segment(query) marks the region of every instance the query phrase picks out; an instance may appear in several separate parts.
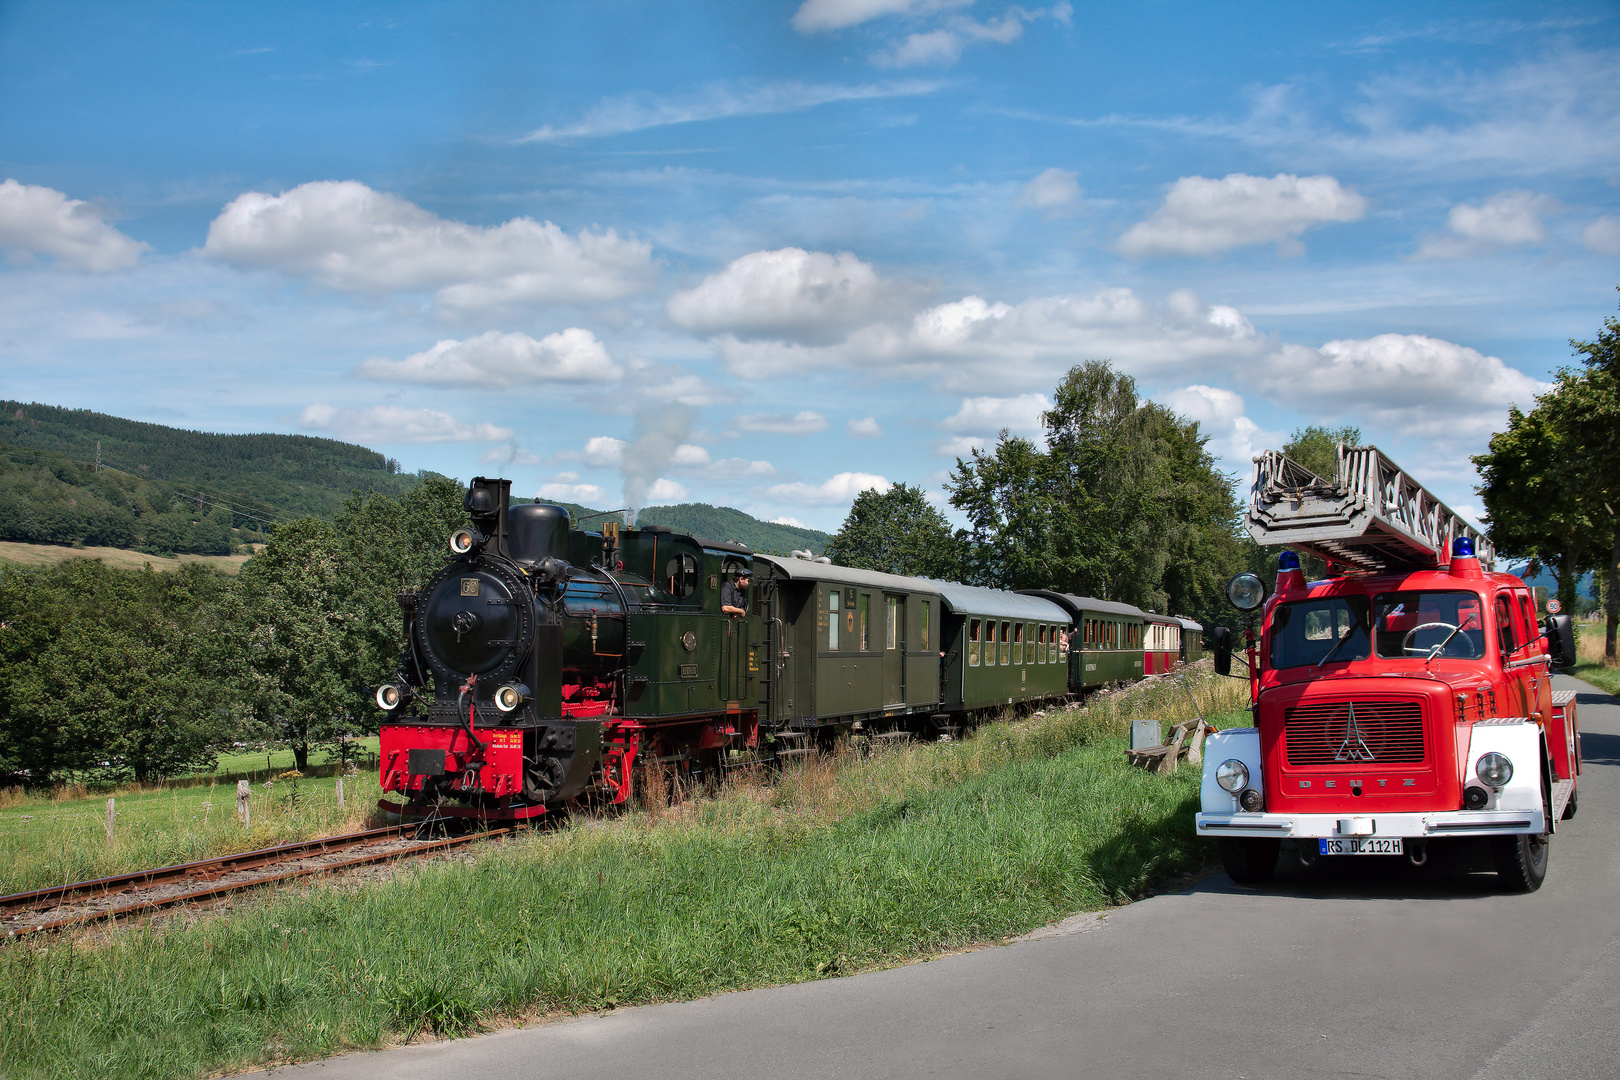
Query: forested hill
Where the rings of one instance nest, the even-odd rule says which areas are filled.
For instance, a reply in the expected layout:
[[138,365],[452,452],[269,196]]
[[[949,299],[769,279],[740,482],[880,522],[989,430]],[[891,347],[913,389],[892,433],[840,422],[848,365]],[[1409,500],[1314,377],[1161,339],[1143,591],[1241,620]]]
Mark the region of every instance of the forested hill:
[[102,462],[143,479],[203,489],[222,496],[253,501],[284,516],[332,516],[351,491],[374,489],[390,491],[407,489],[415,478],[397,475],[398,464],[370,449],[329,439],[277,434],[223,435],[128,420],[91,411],[8,401],[0,402],[0,443],[56,453],[86,463],[95,463],[99,441]]
[[220,435],[128,420],[91,411],[0,401],[0,539],[37,543],[98,545],[161,552],[229,553],[234,542],[255,538],[273,522],[311,515],[330,519],[355,490],[403,491],[419,479],[397,474],[398,464],[367,448],[328,439],[276,434]]
[[[807,549],[818,555],[822,553],[829,535],[818,530],[762,521],[734,508],[697,503],[686,503],[667,506],[645,507],[638,513],[637,522],[642,525],[664,525],[676,531],[704,539],[737,541],[760,554],[786,554],[792,550]],[[605,514],[577,503],[558,503],[568,510],[576,526],[597,532]]]

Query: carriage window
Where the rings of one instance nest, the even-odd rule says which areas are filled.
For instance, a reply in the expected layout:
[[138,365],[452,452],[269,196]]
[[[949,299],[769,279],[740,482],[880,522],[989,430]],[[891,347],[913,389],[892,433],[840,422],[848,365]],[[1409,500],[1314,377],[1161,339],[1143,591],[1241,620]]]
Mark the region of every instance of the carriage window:
[[968,666],[980,666],[980,641],[981,621],[973,618],[970,622],[968,649]]
[[1063,628],[1054,626],[1049,637],[1049,662],[1055,663],[1059,661],[1060,654],[1059,649],[1063,642]]
[[674,597],[683,598],[693,595],[698,589],[699,576],[696,558],[692,554],[682,553],[670,558],[665,566],[666,587]]
[[920,648],[927,651],[930,647],[930,602],[925,601],[921,603],[920,618]]
[[841,594],[839,589],[834,588],[827,593],[828,622],[828,638],[827,647],[829,651],[837,651],[839,644],[839,623],[841,618],[840,609]]
[[1033,624],[1025,624],[1024,663],[1034,663],[1036,659],[1035,648],[1035,628]]
[[1517,646],[1514,625],[1514,614],[1510,597],[1504,592],[1496,597],[1496,614],[1499,645],[1503,658],[1513,652]]
[[896,647],[897,637],[897,599],[893,597],[887,597],[887,639],[886,648],[893,651]]
[[1013,663],[1020,664],[1024,662],[1024,624],[1013,624]]
[[870,594],[858,594],[858,647],[860,651],[869,651],[869,618]]
[[1037,628],[1036,655],[1036,662],[1041,663],[1047,663],[1047,627],[1043,625]]
[[998,657],[1000,665],[1006,665],[1011,662],[1010,645],[1010,636],[1011,626],[1009,622],[1003,620],[999,625],[999,642]]

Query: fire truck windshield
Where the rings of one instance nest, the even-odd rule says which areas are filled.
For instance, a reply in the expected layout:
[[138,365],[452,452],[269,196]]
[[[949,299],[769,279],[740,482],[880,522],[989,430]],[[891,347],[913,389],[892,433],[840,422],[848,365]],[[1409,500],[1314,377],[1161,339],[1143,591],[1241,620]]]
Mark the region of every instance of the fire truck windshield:
[[1278,605],[1272,612],[1269,639],[1269,662],[1274,669],[1340,663],[1366,659],[1370,653],[1369,602],[1366,597],[1351,595],[1308,600]]
[[1376,655],[1386,658],[1426,658],[1430,655],[1453,658],[1476,659],[1484,656],[1484,603],[1478,594],[1466,591],[1405,591],[1379,594],[1374,603]]

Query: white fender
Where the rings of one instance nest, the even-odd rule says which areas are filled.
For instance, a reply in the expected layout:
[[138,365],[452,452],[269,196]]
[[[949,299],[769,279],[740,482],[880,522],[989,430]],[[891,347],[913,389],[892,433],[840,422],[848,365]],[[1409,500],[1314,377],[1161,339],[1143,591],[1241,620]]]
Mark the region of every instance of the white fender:
[[[1495,752],[1505,755],[1513,764],[1513,773],[1508,785],[1493,794],[1487,809],[1533,813],[1539,819],[1543,812],[1542,734],[1538,725],[1524,717],[1478,721],[1472,727],[1461,779],[1464,785],[1479,783],[1475,769],[1478,759],[1486,753]],[[1550,827],[1551,822],[1542,822],[1542,828]]]
[[1223,729],[1205,739],[1203,751],[1204,757],[1201,790],[1201,812],[1226,815],[1240,811],[1236,795],[1220,787],[1215,780],[1216,770],[1225,760],[1236,759],[1244,763],[1249,773],[1249,786],[1264,793],[1261,750],[1258,729],[1254,727]]

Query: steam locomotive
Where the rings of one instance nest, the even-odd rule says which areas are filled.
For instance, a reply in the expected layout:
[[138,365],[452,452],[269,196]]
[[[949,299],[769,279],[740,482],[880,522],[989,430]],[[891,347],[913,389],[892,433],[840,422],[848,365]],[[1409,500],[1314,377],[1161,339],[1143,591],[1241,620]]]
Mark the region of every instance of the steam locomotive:
[[[697,538],[662,527],[577,529],[562,506],[511,503],[509,479],[472,480],[464,504],[473,524],[449,537],[450,560],[419,591],[400,594],[405,643],[397,676],[375,691],[381,722],[380,773],[383,809],[400,815],[522,820],[584,800],[614,805],[630,800],[638,771],[651,766],[706,780],[743,761],[774,761],[810,753],[849,734],[938,738],[1009,707],[1074,697],[1091,688],[1159,673],[1202,655],[1200,625],[1121,604],[1044,590],[1015,593],[831,565],[825,558],[759,556],[740,544]],[[721,612],[721,586],[751,576],[746,616]]]

